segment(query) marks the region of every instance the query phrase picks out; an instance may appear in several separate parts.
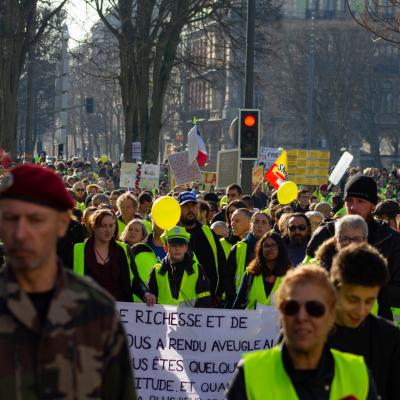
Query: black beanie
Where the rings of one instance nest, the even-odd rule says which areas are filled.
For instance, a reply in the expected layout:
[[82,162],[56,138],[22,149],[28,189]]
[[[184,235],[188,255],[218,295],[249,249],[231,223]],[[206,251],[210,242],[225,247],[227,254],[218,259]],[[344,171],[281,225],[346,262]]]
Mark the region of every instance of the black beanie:
[[378,201],[377,185],[373,178],[368,176],[362,175],[355,175],[346,183],[344,192],[345,196],[344,197],[345,201],[349,197],[353,197],[360,198],[364,199],[376,205]]

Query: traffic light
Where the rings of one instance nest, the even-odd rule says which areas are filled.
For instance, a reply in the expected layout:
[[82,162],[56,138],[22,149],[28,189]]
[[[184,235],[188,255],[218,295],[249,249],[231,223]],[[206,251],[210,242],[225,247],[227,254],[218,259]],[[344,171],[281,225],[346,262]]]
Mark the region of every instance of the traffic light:
[[93,113],[94,111],[94,102],[93,97],[89,97],[85,98],[85,107],[86,113]]
[[239,121],[238,142],[238,146],[240,150],[240,159],[255,160],[259,159],[260,126],[261,125],[260,118],[260,110],[256,109],[239,109]]

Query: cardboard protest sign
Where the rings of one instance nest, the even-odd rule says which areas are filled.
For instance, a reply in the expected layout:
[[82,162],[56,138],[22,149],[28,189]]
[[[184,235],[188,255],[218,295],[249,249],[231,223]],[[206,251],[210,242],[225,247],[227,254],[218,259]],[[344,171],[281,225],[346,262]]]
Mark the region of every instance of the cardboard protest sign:
[[168,155],[168,160],[173,174],[175,179],[176,185],[179,185],[192,182],[193,181],[197,181],[201,179],[200,169],[197,163],[189,164],[189,157],[187,149],[186,151],[176,153]]
[[201,171],[201,174],[200,189],[209,192],[211,189],[216,187],[216,181],[217,173],[215,172]]
[[224,399],[224,392],[241,356],[245,352],[270,348],[277,344],[279,333],[279,320],[277,310],[273,307],[266,307],[257,311],[213,309],[189,308],[157,305],[153,307],[132,303],[117,303],[118,308],[128,337],[128,341],[132,355],[136,389],[140,400],[167,399],[205,400],[209,399],[220,400]]
[[216,188],[225,188],[230,184],[239,182],[239,149],[232,149],[230,150],[223,150],[218,152],[217,163],[217,175]]
[[274,148],[262,147],[261,145],[260,149],[260,153],[259,162],[263,163],[265,166],[265,170],[267,170],[271,167],[281,154],[283,150],[282,148],[278,149],[279,148]]
[[252,169],[252,182],[253,188],[255,187],[262,181],[264,173],[264,167],[262,166],[257,166]]
[[299,185],[318,185],[326,183],[328,181],[330,157],[330,152],[322,150],[288,149],[288,161],[290,180]]
[[119,186],[122,188],[131,188],[135,187],[136,176],[137,170],[137,164],[135,163],[130,163],[122,162],[121,165],[120,178],[120,182]]
[[159,185],[160,167],[159,165],[149,164],[142,164],[141,169],[141,176],[139,185],[141,189],[148,189],[146,190],[158,189]]

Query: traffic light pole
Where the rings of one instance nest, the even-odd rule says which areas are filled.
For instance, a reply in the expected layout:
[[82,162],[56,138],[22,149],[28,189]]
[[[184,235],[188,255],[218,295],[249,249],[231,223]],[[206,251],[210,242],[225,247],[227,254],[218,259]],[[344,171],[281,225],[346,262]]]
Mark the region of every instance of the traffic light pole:
[[[255,30],[255,0],[247,0],[247,26],[246,49],[245,85],[245,97],[244,108],[253,108],[253,99],[254,77],[254,52]],[[252,194],[252,169],[253,161],[249,160],[242,160],[241,165],[241,186],[244,194]]]

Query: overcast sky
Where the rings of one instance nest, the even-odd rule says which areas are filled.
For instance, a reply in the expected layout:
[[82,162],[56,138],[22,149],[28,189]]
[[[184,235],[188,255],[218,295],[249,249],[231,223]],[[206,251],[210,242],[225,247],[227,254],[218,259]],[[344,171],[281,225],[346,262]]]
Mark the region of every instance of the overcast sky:
[[69,46],[74,47],[78,45],[85,37],[90,31],[90,29],[93,25],[98,19],[97,13],[92,7],[88,6],[84,0],[70,0],[67,4],[66,10],[67,12],[67,22],[69,30],[70,37],[70,41]]

